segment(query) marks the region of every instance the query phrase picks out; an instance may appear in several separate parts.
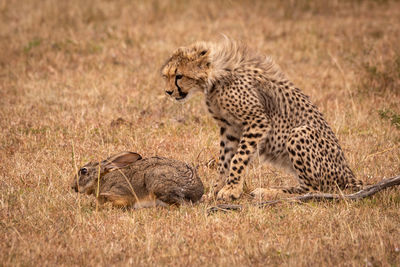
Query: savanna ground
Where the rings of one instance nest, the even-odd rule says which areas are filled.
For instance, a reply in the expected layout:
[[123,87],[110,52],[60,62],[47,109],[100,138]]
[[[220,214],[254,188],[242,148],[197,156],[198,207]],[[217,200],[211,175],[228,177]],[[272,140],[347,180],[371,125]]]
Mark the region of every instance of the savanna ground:
[[218,128],[206,111],[201,93],[183,104],[175,103],[165,96],[159,70],[166,57],[177,47],[199,40],[218,41],[223,33],[236,40],[244,40],[252,49],[272,56],[294,83],[305,91],[320,108],[340,140],[348,160],[356,175],[368,184],[400,173],[400,3],[388,1],[87,1],[21,1],[1,0],[0,5],[0,241],[0,265],[187,265],[291,265],[400,266],[400,189],[396,188],[379,193],[371,198],[354,202],[287,204],[261,209],[250,206],[249,191],[257,187],[295,184],[294,180],[287,174],[267,165],[253,164],[246,174],[247,180],[244,197],[238,202],[246,206],[242,212],[218,213],[208,216],[206,212],[213,202],[189,206],[126,211],[106,206],[97,210],[94,198],[78,195],[69,188],[77,167],[91,160],[100,160],[114,153],[125,150],[135,151],[145,156],[159,155],[199,164],[199,172],[208,191],[217,177],[217,171],[209,161],[218,155]]

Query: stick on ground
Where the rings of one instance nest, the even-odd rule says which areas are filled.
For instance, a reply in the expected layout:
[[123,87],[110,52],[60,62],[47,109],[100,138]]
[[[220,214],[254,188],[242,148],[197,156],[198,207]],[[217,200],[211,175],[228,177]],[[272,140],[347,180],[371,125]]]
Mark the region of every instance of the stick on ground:
[[[355,193],[344,195],[339,194],[317,193],[312,193],[304,195],[276,200],[260,202],[255,204],[259,207],[271,206],[279,203],[288,202],[304,202],[311,201],[334,200],[342,200],[340,199],[355,200],[365,198],[375,194],[376,193],[390,187],[400,185],[400,175],[394,177],[381,180],[379,183],[369,186]],[[208,208],[208,213],[219,211],[242,210],[242,206],[240,205],[221,204],[216,206]]]

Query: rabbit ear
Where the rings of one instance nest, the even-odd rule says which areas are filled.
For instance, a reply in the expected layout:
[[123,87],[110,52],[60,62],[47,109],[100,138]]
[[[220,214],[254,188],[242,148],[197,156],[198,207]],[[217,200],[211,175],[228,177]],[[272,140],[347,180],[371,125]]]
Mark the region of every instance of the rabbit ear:
[[113,171],[113,170],[125,167],[143,158],[138,153],[130,152],[121,152],[121,153],[114,155],[103,161],[104,170],[107,171]]

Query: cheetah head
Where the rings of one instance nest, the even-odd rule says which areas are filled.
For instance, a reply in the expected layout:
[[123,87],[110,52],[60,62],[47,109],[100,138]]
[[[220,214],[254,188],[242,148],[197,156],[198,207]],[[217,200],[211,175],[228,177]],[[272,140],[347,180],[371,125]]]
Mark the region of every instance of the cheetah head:
[[209,58],[210,50],[207,44],[208,43],[200,42],[187,47],[182,47],[176,50],[163,66],[161,70],[161,73],[166,83],[166,87],[165,90],[166,94],[174,98],[179,101],[187,98],[188,96],[197,91],[204,91],[207,87],[208,76],[210,69],[210,63]]

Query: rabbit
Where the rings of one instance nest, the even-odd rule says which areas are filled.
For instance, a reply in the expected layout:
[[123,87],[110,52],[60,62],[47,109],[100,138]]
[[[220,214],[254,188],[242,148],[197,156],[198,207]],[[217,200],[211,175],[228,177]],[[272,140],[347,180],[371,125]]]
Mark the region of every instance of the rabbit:
[[78,176],[72,184],[72,189],[80,193],[92,194],[98,197],[99,202],[103,204],[109,200],[114,206],[139,208],[144,207],[178,205],[188,202],[194,203],[200,200],[204,192],[204,187],[194,167],[180,161],[161,157],[152,157],[143,159],[138,153],[130,152],[122,152],[112,156],[101,162],[90,162],[79,169]]

